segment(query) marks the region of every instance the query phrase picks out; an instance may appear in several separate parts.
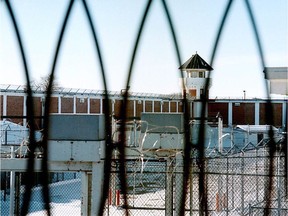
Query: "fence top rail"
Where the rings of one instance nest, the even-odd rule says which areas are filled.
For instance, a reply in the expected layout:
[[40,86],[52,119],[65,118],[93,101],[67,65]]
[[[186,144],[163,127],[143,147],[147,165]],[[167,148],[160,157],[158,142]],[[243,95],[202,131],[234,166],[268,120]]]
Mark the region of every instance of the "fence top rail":
[[[65,95],[88,96],[102,96],[106,95],[104,90],[89,89],[74,88],[56,87],[53,91],[52,95]],[[129,92],[129,97],[136,98],[148,98],[170,100],[181,100],[183,97],[181,93],[167,94],[152,93],[138,92]],[[267,98],[244,98],[246,99],[234,97],[233,98],[227,97],[223,97],[221,98],[217,97],[215,98],[209,98],[209,102],[243,102],[262,101],[266,102]],[[0,84],[0,92],[19,93],[26,93],[26,86],[24,85],[2,84]],[[288,96],[282,95],[276,95],[272,98],[274,102],[283,102],[288,100]],[[109,97],[122,97],[123,93],[123,90],[119,91],[108,91]],[[42,87],[32,86],[32,90],[34,94],[45,94],[45,91]],[[187,97],[187,99],[195,101],[195,99]]]
[[[76,88],[72,88],[58,87],[53,90],[53,94],[75,95],[87,95],[104,96],[105,94],[105,90],[86,89]],[[182,97],[181,93],[169,94],[145,93],[143,92],[129,92],[129,97],[150,98],[172,99],[181,99]],[[0,84],[0,92],[5,92],[22,93],[26,93],[26,86],[24,85],[1,84]],[[35,86],[32,86],[32,89],[33,93],[40,94],[44,94],[45,90],[43,88]],[[123,90],[119,91],[108,91],[108,95],[111,96],[115,96],[122,97],[123,93]]]

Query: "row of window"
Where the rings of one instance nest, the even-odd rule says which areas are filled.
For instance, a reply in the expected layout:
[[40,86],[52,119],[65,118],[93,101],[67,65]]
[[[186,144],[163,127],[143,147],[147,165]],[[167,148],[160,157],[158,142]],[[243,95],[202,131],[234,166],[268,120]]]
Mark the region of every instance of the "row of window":
[[197,72],[199,71],[192,71],[194,72],[189,72],[188,75],[188,77],[195,78],[205,78],[205,72],[203,71]]

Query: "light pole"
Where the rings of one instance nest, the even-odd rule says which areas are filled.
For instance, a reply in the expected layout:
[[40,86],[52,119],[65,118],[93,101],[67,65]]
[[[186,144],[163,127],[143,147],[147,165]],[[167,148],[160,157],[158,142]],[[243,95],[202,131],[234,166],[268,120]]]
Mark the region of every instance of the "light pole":
[[243,90],[244,97],[244,101],[246,98],[246,90]]

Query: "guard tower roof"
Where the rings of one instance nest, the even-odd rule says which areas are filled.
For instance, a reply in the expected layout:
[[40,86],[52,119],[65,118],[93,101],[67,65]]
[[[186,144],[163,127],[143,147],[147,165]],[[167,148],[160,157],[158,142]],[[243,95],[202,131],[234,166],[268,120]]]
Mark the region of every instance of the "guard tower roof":
[[192,55],[192,57],[187,60],[184,64],[179,67],[180,70],[201,70],[210,71],[214,69],[203,59],[196,53],[197,54]]

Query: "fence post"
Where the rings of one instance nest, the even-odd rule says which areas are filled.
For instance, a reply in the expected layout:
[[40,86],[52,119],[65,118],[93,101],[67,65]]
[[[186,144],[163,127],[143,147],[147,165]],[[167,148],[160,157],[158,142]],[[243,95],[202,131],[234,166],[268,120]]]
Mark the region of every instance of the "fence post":
[[222,190],[224,189],[222,189],[223,185],[222,175],[221,173],[218,177],[218,192],[216,194],[216,210],[217,212],[221,212],[223,209],[222,210],[223,206],[223,201],[222,203],[223,194]]
[[[14,215],[15,199],[14,200],[15,196],[15,171],[11,171],[10,174],[10,215]],[[14,158],[15,156],[14,150],[14,146],[11,146],[11,158]]]
[[234,196],[234,192],[235,188],[234,185],[235,175],[234,177],[235,171],[235,161],[232,165],[232,174],[234,175],[231,176],[232,180],[232,186],[231,187],[232,189],[231,194],[232,192],[232,196],[231,203],[232,201],[231,205],[231,209],[234,209],[234,201],[235,197]]
[[[229,157],[227,157],[226,161],[227,159],[226,166],[227,164],[226,179],[226,192],[224,196],[224,208],[226,208],[226,215],[228,215],[229,210],[228,206],[229,202],[228,204],[229,194]],[[233,191],[233,188],[232,189]]]
[[176,185],[175,183],[176,187],[175,193],[176,198],[175,205],[175,215],[180,215],[181,211],[182,194],[183,180],[183,158],[182,154],[177,154],[176,157],[176,175],[175,179]]
[[103,173],[104,163],[103,161],[99,161],[97,162],[93,162],[92,165],[92,175],[86,172],[82,172],[81,179],[81,215],[88,215],[86,216],[94,215],[98,215],[98,212],[100,208],[100,202],[103,195]]
[[20,214],[19,209],[20,211],[20,182],[21,184],[20,177],[20,173],[18,172],[16,173],[15,174],[15,202],[14,200],[15,204],[14,202],[15,209],[14,207],[14,213],[15,215],[19,215]]
[[193,166],[194,168],[193,163],[191,163],[190,174],[190,216],[194,215],[193,214]]
[[166,161],[166,185],[165,202],[165,215],[168,216],[173,216],[173,166],[171,158],[168,157]]
[[87,172],[81,172],[81,215],[89,215],[88,212],[89,207],[88,204],[88,197],[89,185],[89,181],[88,179],[89,177]]
[[115,174],[117,174],[116,169],[116,161],[113,165],[112,163],[111,172],[110,187],[110,199],[111,197],[110,202],[111,202],[110,204],[115,206],[116,204],[116,195],[117,183],[116,179],[117,175]]
[[280,151],[276,151],[276,152],[275,156],[272,157],[277,157],[277,164],[276,166],[277,172],[276,176],[277,180],[277,202],[278,200],[277,205],[277,215],[280,216],[281,214],[281,186],[282,184],[280,182]]
[[244,214],[244,155],[242,152],[241,165],[241,210],[243,216]]
[[91,200],[91,215],[98,215],[98,212],[100,208],[101,199],[104,198],[105,200],[105,197],[103,197],[103,192],[104,174],[103,176],[104,170],[104,162],[102,159],[101,161],[95,162],[93,162],[92,169],[92,188],[90,200]]
[[258,171],[259,167],[258,162],[258,149],[255,149],[256,153],[256,201],[259,202],[259,193],[258,195],[259,191],[259,185],[258,187],[259,182],[259,178]]

